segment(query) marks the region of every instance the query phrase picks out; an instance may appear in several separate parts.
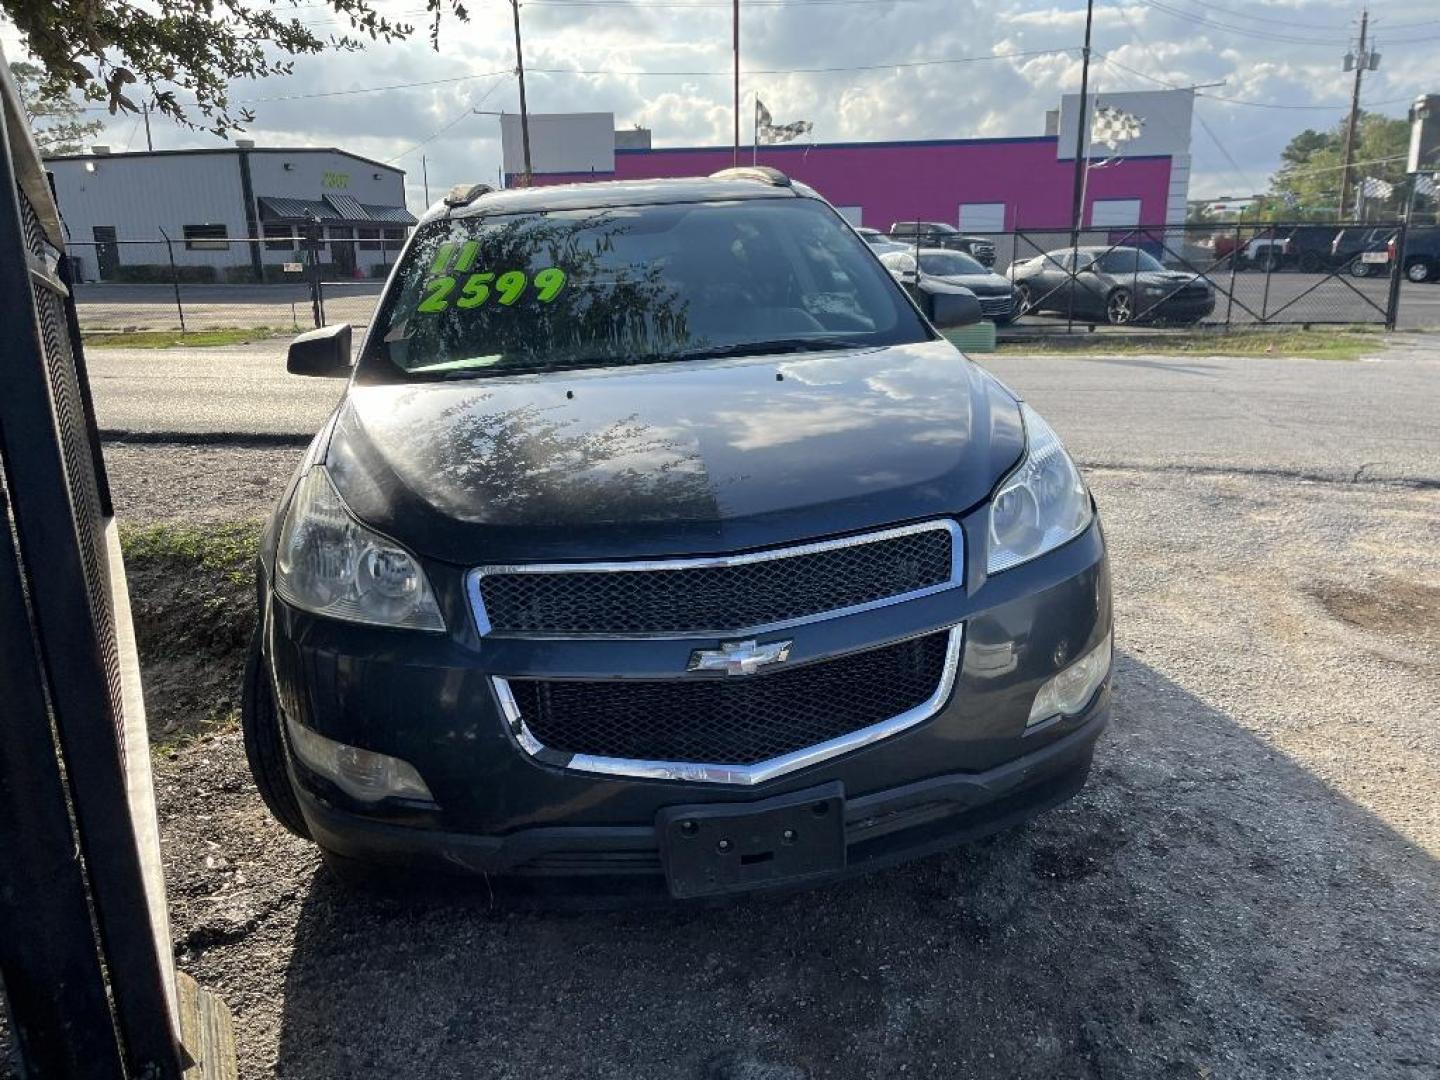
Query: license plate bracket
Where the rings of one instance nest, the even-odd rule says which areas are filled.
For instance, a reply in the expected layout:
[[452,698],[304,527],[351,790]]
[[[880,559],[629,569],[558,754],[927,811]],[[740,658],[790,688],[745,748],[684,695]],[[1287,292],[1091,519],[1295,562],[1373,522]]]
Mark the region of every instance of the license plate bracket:
[[835,874],[846,867],[846,853],[843,784],[836,782],[799,792],[751,803],[711,804],[670,807],[659,812],[656,822],[664,868],[672,896],[682,899],[741,892],[769,886],[797,884]]

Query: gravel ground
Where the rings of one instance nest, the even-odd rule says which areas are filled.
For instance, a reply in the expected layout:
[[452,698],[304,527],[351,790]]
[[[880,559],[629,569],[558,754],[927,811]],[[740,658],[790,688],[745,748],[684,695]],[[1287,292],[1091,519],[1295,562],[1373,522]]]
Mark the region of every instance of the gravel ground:
[[[710,909],[574,915],[498,910],[473,897],[404,903],[342,893],[322,870],[313,851],[268,820],[250,784],[238,735],[223,735],[162,755],[156,773],[178,962],[225,999],[235,1014],[243,1077],[592,1077],[778,1080],[895,1076],[1214,1078],[1440,1076],[1440,733],[1440,468],[1433,439],[1434,353],[1419,347],[1396,367],[1296,364],[1295,421],[1244,447],[1245,472],[1222,456],[1241,399],[1224,391],[1230,380],[1273,376],[1190,363],[1009,364],[1001,374],[1037,402],[1086,461],[1111,542],[1118,624],[1115,719],[1085,793],[1020,830],[907,867],[813,892]],[[120,519],[200,522],[264,516],[302,453],[301,447],[108,442],[106,449]],[[1104,373],[1194,380],[1195,389],[1118,395]],[[1160,429],[1170,430],[1173,454],[1149,452]],[[1371,422],[1380,402],[1393,400],[1389,423]],[[1323,428],[1348,433],[1327,452]]]
[[[1328,483],[1167,470],[1092,470],[1112,547],[1120,635],[1115,716],[1088,789],[1070,805],[986,843],[836,887],[716,909],[565,915],[493,910],[479,900],[402,903],[345,894],[330,882],[311,849],[269,822],[250,786],[238,737],[225,735],[160,760],[157,771],[174,934],[180,965],[223,995],[235,1014],[244,1077],[320,1078],[390,1076],[800,1078],[923,1075],[1031,1077],[1415,1077],[1440,1075],[1440,940],[1440,763],[1435,704],[1440,694],[1440,491],[1376,483]],[[208,500],[174,497],[201,478],[252,475],[239,508],[264,508],[299,453],[208,448],[162,472],[156,446],[109,453],[123,514],[200,513]]]

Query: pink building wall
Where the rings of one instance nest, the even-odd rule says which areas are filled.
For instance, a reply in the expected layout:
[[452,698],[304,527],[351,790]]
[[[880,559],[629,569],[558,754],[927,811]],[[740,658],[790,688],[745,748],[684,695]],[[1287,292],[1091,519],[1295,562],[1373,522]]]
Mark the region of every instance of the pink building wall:
[[[1073,161],[1057,159],[1057,139],[1049,136],[1014,138],[761,147],[758,163],[775,167],[812,186],[836,206],[862,206],[864,225],[884,230],[897,220],[933,220],[956,224],[960,203],[1005,203],[1005,229],[1069,228],[1073,190]],[[1090,207],[1096,199],[1141,199],[1140,225],[1164,225],[1171,164],[1169,156],[1126,158],[1088,174],[1084,222],[1091,221]],[[537,174],[535,183],[548,184],[590,180],[633,179],[705,175],[732,165],[732,149],[723,147],[616,151],[614,174]],[[742,147],[741,164],[751,162],[750,148]]]

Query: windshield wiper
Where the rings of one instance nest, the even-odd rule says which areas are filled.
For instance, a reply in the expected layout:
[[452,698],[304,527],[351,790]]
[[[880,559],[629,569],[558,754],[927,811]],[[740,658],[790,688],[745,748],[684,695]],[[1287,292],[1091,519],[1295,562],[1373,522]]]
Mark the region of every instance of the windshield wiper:
[[737,343],[689,351],[678,354],[673,359],[685,360],[736,357],[814,351],[828,351],[846,349],[858,349],[868,347],[863,343],[840,337],[814,336]]

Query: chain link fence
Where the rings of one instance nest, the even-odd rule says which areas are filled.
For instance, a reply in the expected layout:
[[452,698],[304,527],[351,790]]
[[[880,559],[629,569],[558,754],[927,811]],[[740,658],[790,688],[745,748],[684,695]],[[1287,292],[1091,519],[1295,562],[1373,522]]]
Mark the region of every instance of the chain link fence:
[[[1085,330],[1104,325],[1214,328],[1329,324],[1440,327],[1440,263],[1427,281],[1405,280],[1409,268],[1440,242],[1440,226],[1408,228],[1402,221],[1319,225],[1306,223],[1199,225],[1084,230],[1076,239],[1066,230],[1027,230],[973,234],[994,245],[994,270],[1013,280],[1018,313],[1002,333],[1010,337]],[[158,239],[73,242],[66,246],[82,329],[89,334],[141,330],[184,331],[240,327],[302,330],[339,321],[366,327],[402,242],[386,240],[381,253],[368,252],[360,263],[341,245],[300,240],[283,253],[269,250],[274,238],[231,238],[213,243],[162,236]]]
[[[336,243],[294,243],[288,251],[274,253],[275,238],[230,238],[214,241],[177,240],[163,236],[156,240],[105,240],[67,243],[65,250],[83,331],[94,334],[130,331],[191,331],[234,327],[253,328],[306,329],[324,324],[324,302],[338,300],[330,320],[365,324],[402,243],[383,240],[380,261],[359,262]],[[250,258],[251,251],[265,250],[265,258]]]
[[1183,326],[1220,329],[1282,325],[1377,325],[1393,328],[1402,321],[1402,302],[1415,306],[1413,325],[1440,325],[1440,290],[1431,285],[1404,281],[1402,269],[1421,256],[1410,253],[1433,245],[1436,226],[1408,230],[1404,221],[1321,224],[1310,223],[1210,224],[1082,230],[1076,238],[1067,230],[1022,230],[999,233],[966,233],[994,245],[994,270],[1015,283],[1019,315],[1010,328],[1011,335],[1071,332],[1103,325]]

